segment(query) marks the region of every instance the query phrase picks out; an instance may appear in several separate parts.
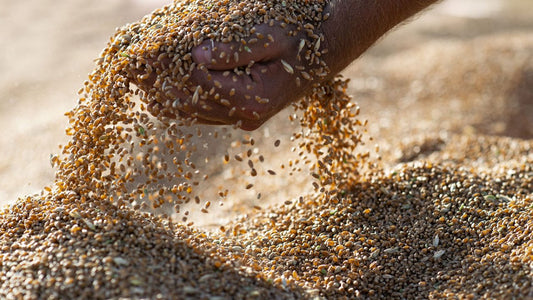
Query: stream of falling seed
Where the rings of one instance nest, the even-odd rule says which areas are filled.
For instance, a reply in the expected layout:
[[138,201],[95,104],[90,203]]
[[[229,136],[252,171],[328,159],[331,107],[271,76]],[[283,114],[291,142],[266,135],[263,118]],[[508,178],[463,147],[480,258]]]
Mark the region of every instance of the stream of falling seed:
[[[168,118],[175,110],[195,106],[210,110],[208,95],[214,95],[214,100],[228,107],[232,106],[232,98],[220,99],[221,83],[215,80],[210,92],[189,82],[192,72],[206,69],[192,61],[191,49],[207,39],[223,42],[234,41],[241,42],[235,53],[249,50],[248,45],[267,38],[255,30],[254,25],[263,23],[284,28],[289,24],[293,26],[287,35],[296,35],[295,30],[305,32],[308,37],[300,42],[298,55],[302,64],[294,67],[306,81],[322,77],[328,72],[327,64],[319,58],[326,50],[319,46],[323,37],[317,29],[325,16],[323,9],[326,1],[295,1],[288,5],[283,1],[244,2],[230,1],[217,2],[177,1],[136,22],[119,28],[97,61],[97,66],[85,83],[79,103],[73,110],[67,113],[70,123],[67,133],[71,138],[54,162],[57,167],[56,189],[72,191],[84,199],[95,198],[125,205],[167,213],[183,213],[182,221],[187,223],[191,203],[223,203],[232,190],[252,190],[257,196],[261,191],[256,178],[279,173],[283,170],[262,169],[257,158],[267,156],[252,141],[266,139],[260,135],[239,141],[240,131],[229,128],[220,131],[199,126],[194,118]],[[355,179],[364,156],[354,154],[355,148],[362,138],[356,109],[345,92],[346,84],[341,78],[313,84],[306,97],[293,107],[298,113],[290,119],[297,125],[291,139],[294,157],[278,164],[290,175],[313,173],[314,189],[330,198],[343,187],[341,183]],[[231,186],[218,184],[214,192],[209,174],[222,169],[232,169],[234,181]],[[221,161],[213,157],[220,147],[214,147],[224,138],[228,149],[223,159],[226,165],[217,166]],[[173,89],[188,95],[188,99],[169,101]],[[265,106],[269,101],[256,95],[256,101]],[[244,72],[236,69],[226,75],[238,76]],[[285,70],[295,72],[287,62],[282,61]],[[243,14],[249,10],[257,11],[259,14]],[[241,108],[233,106],[230,114]],[[274,146],[280,146],[280,140],[276,139]],[[227,57],[222,51],[220,59]]]

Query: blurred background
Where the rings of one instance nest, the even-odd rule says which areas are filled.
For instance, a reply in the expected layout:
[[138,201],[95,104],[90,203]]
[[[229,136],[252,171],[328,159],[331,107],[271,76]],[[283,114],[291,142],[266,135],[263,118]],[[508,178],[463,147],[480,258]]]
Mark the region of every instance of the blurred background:
[[[533,138],[533,67],[531,54],[533,49],[533,0],[447,0],[389,34],[343,73],[351,79],[350,92],[361,107],[363,117],[369,120],[369,132],[380,146],[385,165],[409,160],[411,154],[402,151],[402,145],[425,142],[428,135],[443,139],[451,132],[475,134],[492,134],[527,139]],[[0,206],[15,201],[18,197],[37,192],[52,182],[54,170],[50,167],[49,156],[59,151],[58,145],[65,142],[66,112],[76,104],[78,90],[94,66],[93,62],[117,27],[136,20],[170,1],[152,0],[71,0],[67,1],[37,0],[14,1],[0,0]]]

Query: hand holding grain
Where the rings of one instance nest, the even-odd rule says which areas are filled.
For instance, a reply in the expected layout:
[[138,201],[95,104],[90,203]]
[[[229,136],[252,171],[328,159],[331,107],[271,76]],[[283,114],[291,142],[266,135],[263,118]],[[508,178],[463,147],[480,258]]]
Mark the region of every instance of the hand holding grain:
[[[206,113],[212,117],[216,117],[219,122],[226,124],[231,124],[241,121],[241,128],[249,130],[255,129],[292,102],[302,97],[312,82],[307,70],[302,47],[308,42],[302,33],[297,34],[289,27],[283,28],[276,24],[262,24],[254,27],[253,34],[245,43],[233,41],[228,43],[205,41],[199,46],[192,50],[193,59],[196,63],[205,65],[207,71],[197,72],[190,78],[192,82],[201,86],[205,90],[215,88],[210,100],[221,103],[214,110]],[[302,74],[308,75],[305,80]]]
[[[310,93],[312,84],[332,78],[363,53],[390,29],[436,1],[437,0],[391,0],[376,2],[363,0],[357,1],[337,1],[329,2],[319,14],[322,21],[317,26],[309,23],[295,25],[273,20],[253,26],[245,38],[222,41],[207,39],[191,50],[192,60],[196,66],[187,79],[187,88],[183,89],[172,88],[150,103],[149,108],[154,115],[164,115],[169,118],[186,117],[192,118],[200,123],[234,125],[246,130],[253,130],[257,128],[278,112],[295,101]],[[154,76],[140,83],[141,87],[148,87],[156,80]],[[163,103],[172,103],[172,109],[168,109]]]

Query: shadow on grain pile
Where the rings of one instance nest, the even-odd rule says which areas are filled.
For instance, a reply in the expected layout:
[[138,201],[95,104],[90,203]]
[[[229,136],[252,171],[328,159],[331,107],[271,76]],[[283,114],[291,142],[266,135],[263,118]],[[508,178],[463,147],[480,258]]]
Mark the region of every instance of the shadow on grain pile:
[[[387,170],[368,174],[359,180],[341,182],[344,188],[334,198],[314,193],[294,199],[284,205],[237,218],[222,232],[210,232],[188,227],[123,206],[119,208],[106,201],[93,201],[69,190],[23,198],[2,213],[0,219],[0,296],[8,298],[117,298],[284,299],[321,297],[334,298],[440,298],[444,297],[473,298],[533,298],[532,276],[533,242],[531,238],[533,227],[533,147],[530,134],[518,121],[529,117],[531,88],[530,53],[522,46],[532,39],[517,37],[511,40],[499,40],[487,45],[474,62],[456,61],[455,57],[479,50],[479,41],[451,47],[448,55],[437,61],[429,56],[423,72],[414,69],[410,78],[405,65],[390,63],[387,68],[398,68],[392,74],[403,74],[395,79],[384,77],[383,82],[398,87],[399,109],[421,116],[423,124],[430,124],[431,118],[443,108],[433,102],[459,98],[446,114],[440,114],[438,120],[453,119],[443,126],[452,133],[442,135],[429,133],[430,138],[415,135],[413,143],[396,144],[404,155],[399,160],[409,163],[396,165]],[[513,108],[506,101],[517,103],[504,126],[492,126],[500,108]],[[413,124],[396,126],[396,136],[405,137]],[[391,95],[377,93],[377,102],[386,108]],[[475,130],[469,134],[458,134],[460,126],[472,126]],[[524,139],[480,135],[480,133],[520,136]],[[412,66],[408,60],[421,61],[419,56],[397,61]],[[505,51],[503,45],[510,41],[511,50]]]

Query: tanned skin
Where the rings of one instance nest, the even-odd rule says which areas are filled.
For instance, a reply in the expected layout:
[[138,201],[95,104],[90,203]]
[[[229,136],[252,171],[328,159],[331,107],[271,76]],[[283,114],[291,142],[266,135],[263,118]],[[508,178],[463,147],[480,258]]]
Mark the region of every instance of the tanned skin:
[[[242,129],[254,130],[291,103],[301,98],[313,83],[303,79],[300,87],[296,87],[295,76],[284,70],[281,60],[293,65],[299,64],[296,57],[300,40],[305,36],[288,37],[287,30],[275,25],[271,27],[266,24],[256,25],[256,31],[266,35],[271,34],[275,40],[266,49],[261,42],[249,46],[251,51],[239,52],[239,61],[232,60],[228,61],[219,59],[213,62],[212,58],[218,58],[222,50],[233,57],[232,43],[214,43],[216,48],[214,52],[211,41],[207,41],[192,50],[193,60],[198,64],[205,64],[209,72],[194,71],[189,81],[195,85],[201,85],[204,90],[210,90],[216,80],[221,83],[221,87],[216,89],[221,97],[230,101],[231,106],[224,106],[214,101],[210,101],[211,110],[205,110],[198,106],[187,104],[174,114],[166,117],[195,116],[200,123],[211,124],[233,124],[240,123]],[[323,48],[329,50],[323,57],[330,69],[330,78],[336,75],[362,54],[391,29],[439,0],[332,0],[325,9],[330,15],[329,19],[324,21],[320,29],[326,39]],[[232,77],[223,75],[225,71],[232,71],[236,67],[246,67],[251,61],[255,62],[251,68],[251,74],[238,76],[236,82]],[[189,96],[174,90],[175,96],[187,103]],[[254,100],[255,96],[269,99],[268,104],[261,104]],[[157,114],[159,103],[153,103],[149,107]],[[141,88],[150,84],[150,80],[139,84]],[[238,107],[236,111],[229,113],[232,106]]]
[[[329,51],[325,58],[331,70],[334,75],[341,71],[362,54],[391,29],[435,3],[440,1],[435,0],[332,0],[327,8],[332,16],[323,24],[323,30],[326,40],[326,47]],[[337,34],[342,33],[354,33],[352,34]]]

